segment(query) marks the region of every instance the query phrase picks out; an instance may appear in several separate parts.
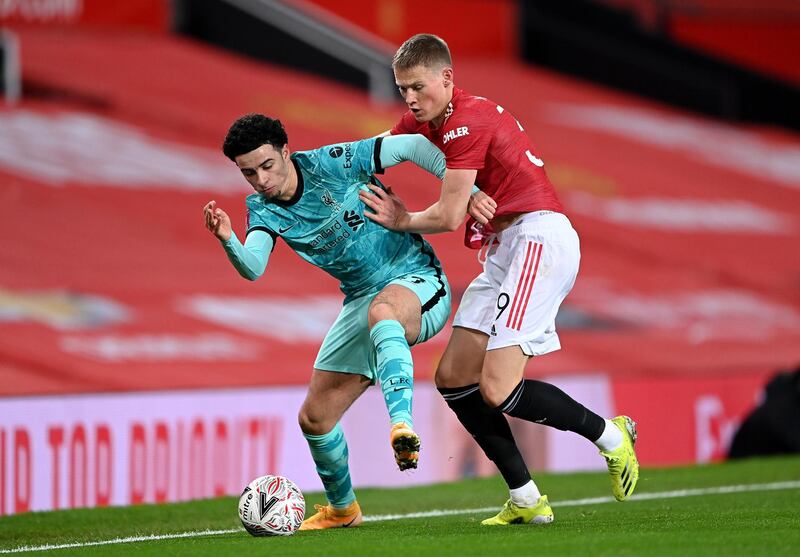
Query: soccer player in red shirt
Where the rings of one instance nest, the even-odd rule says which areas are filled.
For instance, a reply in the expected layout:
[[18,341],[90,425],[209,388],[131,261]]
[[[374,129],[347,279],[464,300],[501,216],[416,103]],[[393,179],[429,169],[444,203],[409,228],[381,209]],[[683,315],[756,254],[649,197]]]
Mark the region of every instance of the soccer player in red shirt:
[[[455,87],[450,52],[444,40],[424,33],[410,38],[400,47],[393,60],[395,80],[408,109],[390,134],[422,134],[444,152],[447,166],[439,200],[421,212],[408,212],[398,196],[375,187],[360,197],[373,212],[365,215],[389,228],[400,231],[431,233],[457,230],[469,205],[471,215],[484,215],[485,226],[470,217],[466,229],[465,244],[486,250],[483,272],[467,287],[453,322],[453,331],[436,373],[436,385],[451,409],[487,455],[498,467],[510,490],[510,499],[498,514],[481,522],[485,525],[552,522],[553,514],[546,495],[542,495],[532,479],[503,414],[577,433],[596,444],[607,461],[614,495],[621,502],[632,494],[638,479],[638,464],[634,450],[636,435],[635,422],[625,415],[605,420],[551,384],[524,378],[524,370],[529,358],[561,349],[554,322],[559,306],[574,284],[580,261],[579,240],[522,125],[501,106],[485,98],[473,96]],[[469,201],[473,183],[487,196],[481,201]]]

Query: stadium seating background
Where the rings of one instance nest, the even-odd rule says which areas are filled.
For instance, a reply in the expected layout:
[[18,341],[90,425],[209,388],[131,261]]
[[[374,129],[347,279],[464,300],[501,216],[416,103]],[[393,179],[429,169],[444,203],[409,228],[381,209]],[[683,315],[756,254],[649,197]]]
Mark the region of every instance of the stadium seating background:
[[[10,210],[7,229],[24,233],[2,245],[2,279],[7,295],[29,296],[15,317],[6,317],[1,346],[7,371],[15,377],[1,388],[8,394],[305,382],[312,352],[324,328],[292,338],[266,316],[237,316],[227,325],[198,315],[197,296],[293,297],[301,314],[308,296],[336,296],[335,282],[303,264],[279,242],[266,277],[255,285],[239,279],[202,225],[200,210],[207,199],[216,198],[230,213],[242,234],[245,184],[217,149],[225,129],[238,114],[254,110],[279,115],[286,123],[294,150],[372,135],[391,126],[401,107],[371,108],[358,91],[220,53],[208,47],[167,36],[108,37],[102,33],[22,32],[25,77],[50,93],[3,111],[6,141],[30,168],[6,161],[1,169]],[[530,132],[583,239],[581,278],[566,305],[572,318],[563,325],[566,350],[530,365],[533,372],[603,369],[618,374],[676,374],[753,372],[791,364],[796,355],[798,314],[796,245],[798,240],[797,137],[777,130],[749,130],[717,124],[517,64],[464,60],[457,69],[460,86],[503,101]],[[91,351],[107,335],[122,339],[145,335],[190,339],[214,334],[246,339],[251,358],[231,356],[198,368],[197,359],[142,354],[112,362]],[[197,157],[196,177],[177,180],[127,159],[127,134],[137,135],[148,148]],[[459,235],[433,239],[456,291],[460,292],[479,269],[474,253],[462,248]],[[414,169],[398,168],[386,176],[416,208],[436,198],[436,182]],[[125,316],[94,323],[78,296],[98,296],[124,307]],[[50,145],[59,121],[85,117],[85,134],[62,135]],[[427,378],[444,335],[422,349],[419,378]],[[46,302],[60,291],[75,302],[66,309]],[[76,324],[52,327],[63,311],[75,313]],[[68,177],[47,177],[48,166],[69,166]],[[121,126],[119,144],[105,126]],[[265,374],[264,359],[274,368]]]

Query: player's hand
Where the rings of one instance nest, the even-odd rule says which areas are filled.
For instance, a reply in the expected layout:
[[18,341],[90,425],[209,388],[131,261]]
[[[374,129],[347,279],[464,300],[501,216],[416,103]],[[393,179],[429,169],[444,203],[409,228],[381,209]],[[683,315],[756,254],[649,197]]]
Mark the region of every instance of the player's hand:
[[232,228],[229,216],[222,210],[216,207],[216,203],[213,199],[205,205],[203,210],[205,219],[205,226],[210,231],[221,241],[226,241],[230,239],[232,235]]
[[494,216],[497,206],[496,202],[490,196],[479,190],[470,196],[467,210],[468,214],[480,224],[487,224]]
[[368,184],[369,191],[362,190],[358,192],[361,200],[372,212],[365,210],[364,215],[371,220],[391,230],[399,231],[403,231],[403,224],[409,220],[408,212],[402,200],[388,187],[385,190],[373,184]]

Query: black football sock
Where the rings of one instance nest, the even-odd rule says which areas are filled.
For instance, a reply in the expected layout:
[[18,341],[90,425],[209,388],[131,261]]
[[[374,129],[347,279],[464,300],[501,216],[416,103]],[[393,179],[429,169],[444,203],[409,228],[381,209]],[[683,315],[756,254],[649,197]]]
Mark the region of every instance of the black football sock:
[[524,378],[504,402],[497,409],[511,416],[562,430],[575,432],[593,442],[599,438],[605,429],[605,420],[579,403],[555,386],[544,382]]
[[531,479],[529,471],[517,446],[507,420],[501,412],[488,406],[484,401],[480,393],[478,383],[463,387],[438,389],[449,406],[454,412],[465,429],[471,434],[485,454],[497,467],[510,489],[516,489],[528,483]]

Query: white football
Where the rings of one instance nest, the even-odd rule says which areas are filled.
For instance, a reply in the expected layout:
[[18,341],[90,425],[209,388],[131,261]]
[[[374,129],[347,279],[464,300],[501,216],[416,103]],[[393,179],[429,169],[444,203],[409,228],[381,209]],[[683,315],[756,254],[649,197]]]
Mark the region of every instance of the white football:
[[303,521],[305,513],[305,500],[299,488],[290,480],[282,476],[267,475],[254,479],[245,489],[239,499],[238,510],[240,519],[245,529],[253,536],[286,536],[294,534],[298,529]]

